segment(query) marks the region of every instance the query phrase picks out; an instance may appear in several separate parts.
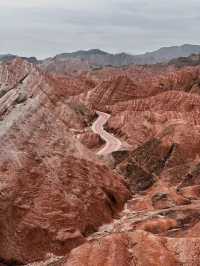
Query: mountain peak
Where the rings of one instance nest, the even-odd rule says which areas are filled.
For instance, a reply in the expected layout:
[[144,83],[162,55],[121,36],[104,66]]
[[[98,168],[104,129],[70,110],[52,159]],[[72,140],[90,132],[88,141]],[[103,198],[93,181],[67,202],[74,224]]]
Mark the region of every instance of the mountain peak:
[[85,52],[88,52],[86,53],[92,54],[96,54],[103,55],[108,54],[108,53],[99,49],[91,49]]

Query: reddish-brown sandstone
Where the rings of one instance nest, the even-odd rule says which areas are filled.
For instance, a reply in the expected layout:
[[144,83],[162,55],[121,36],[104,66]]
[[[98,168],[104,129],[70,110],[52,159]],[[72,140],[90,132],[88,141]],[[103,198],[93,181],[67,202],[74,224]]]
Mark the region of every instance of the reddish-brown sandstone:
[[[114,266],[145,265],[199,265],[200,236],[199,232],[200,210],[199,202],[200,198],[200,125],[199,120],[200,92],[200,76],[199,67],[185,67],[177,70],[174,66],[138,66],[115,69],[110,67],[85,73],[70,73],[66,70],[65,77],[54,74],[46,74],[32,64],[16,59],[7,64],[0,65],[0,117],[1,121],[0,142],[0,234],[1,238],[0,249],[0,262],[7,264],[16,262],[25,264],[39,260],[46,260],[35,265],[63,265],[67,266],[96,265]],[[111,116],[105,128],[122,141],[126,148],[113,153],[112,157],[104,158],[113,169],[105,165],[95,154],[104,144],[98,136],[91,132],[91,125],[96,118],[95,110],[109,112]],[[52,257],[52,261],[48,262],[48,257]]]
[[110,221],[128,197],[129,193],[121,177],[115,174],[105,166],[81,144],[72,132],[77,129],[82,129],[85,125],[80,114],[66,103],[65,90],[60,87],[53,86],[52,79],[42,73],[32,65],[24,61],[16,59],[8,64],[0,65],[1,95],[0,101],[1,107],[0,154],[1,158],[0,165],[1,192],[0,197],[0,258],[7,263],[25,263],[43,259],[49,254],[64,255],[71,249],[85,241],[86,236],[97,229],[100,224]]
[[[134,196],[128,203],[120,218],[100,231],[91,239],[95,240],[73,251],[67,261],[68,265],[80,265],[83,260],[86,266],[95,262],[107,265],[152,265],[199,265],[199,236],[198,232],[200,215],[199,196],[199,147],[200,142],[199,111],[200,102],[199,93],[200,89],[199,84],[200,75],[198,67],[194,68],[190,67],[177,70],[173,68],[140,68],[141,72],[136,71],[131,68],[124,69],[124,75],[118,71],[108,71],[114,75],[112,79],[106,77],[104,69],[102,72],[106,79],[99,84],[96,88],[89,91],[86,95],[81,95],[79,99],[91,108],[96,108],[111,114],[106,129],[122,140],[130,144],[128,152],[117,152],[113,155],[115,162],[115,169],[124,176]],[[143,262],[136,254],[136,260],[130,262],[125,254],[127,250],[119,256],[113,250],[115,245],[119,245],[118,250],[123,247],[123,243],[115,244],[107,241],[103,237],[110,234],[109,239],[115,239],[115,233],[134,232],[139,229],[156,235],[156,241],[164,241],[164,250],[170,253],[160,262],[156,256],[149,263],[150,255],[148,255]],[[87,255],[87,247],[92,251],[95,244],[94,253],[96,258]],[[112,258],[104,253],[104,248],[112,250],[107,254],[114,254]],[[157,247],[156,251],[161,251],[163,247]],[[150,246],[145,249],[148,254]],[[149,241],[145,240],[143,246]],[[100,249],[98,245],[100,241]]]
[[147,266],[145,265],[157,266],[164,265],[168,266],[195,265],[199,265],[200,261],[199,254],[199,239],[192,238],[186,239],[181,238],[177,239],[159,237],[143,231],[135,231],[131,233],[114,234],[108,237],[105,237],[84,245],[72,251],[69,257],[59,265],[72,266],[82,266],[89,265],[87,266],[99,265],[97,266],[105,265],[109,266],[114,265],[119,266],[136,265]]

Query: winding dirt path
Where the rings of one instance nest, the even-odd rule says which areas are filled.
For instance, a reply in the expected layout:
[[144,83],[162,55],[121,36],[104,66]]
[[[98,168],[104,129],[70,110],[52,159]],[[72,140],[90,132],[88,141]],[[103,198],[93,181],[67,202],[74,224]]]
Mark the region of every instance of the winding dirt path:
[[111,134],[106,131],[105,132],[104,126],[110,117],[112,115],[98,111],[95,113],[97,113],[99,117],[97,119],[93,124],[92,127],[93,132],[99,135],[104,141],[105,139],[106,145],[98,152],[96,153],[99,155],[107,155],[111,153],[120,149],[122,145],[121,141]]

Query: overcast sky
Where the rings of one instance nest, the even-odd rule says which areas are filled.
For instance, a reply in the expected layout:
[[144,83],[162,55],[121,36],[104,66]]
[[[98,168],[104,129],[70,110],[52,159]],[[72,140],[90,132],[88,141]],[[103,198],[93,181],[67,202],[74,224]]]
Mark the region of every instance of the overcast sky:
[[134,54],[142,53],[148,51],[154,50],[163,46],[177,45],[187,43],[200,44],[200,0],[0,0],[0,54],[9,53],[27,56],[36,56],[40,58],[51,56],[63,52],[67,52],[82,49],[99,48],[111,52],[128,52]]

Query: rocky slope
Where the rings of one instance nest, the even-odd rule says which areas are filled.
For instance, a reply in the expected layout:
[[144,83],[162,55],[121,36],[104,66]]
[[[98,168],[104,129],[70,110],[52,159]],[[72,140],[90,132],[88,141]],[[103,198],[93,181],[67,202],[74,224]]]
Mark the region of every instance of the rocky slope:
[[[45,73],[37,67],[21,59],[16,59],[0,66],[0,236],[0,263],[7,265],[25,264],[32,265],[70,266],[101,265],[110,266],[153,265],[199,265],[200,235],[200,125],[199,120],[200,108],[200,66],[178,68],[173,65],[133,66],[116,69],[111,67],[79,73],[66,72],[64,76]],[[95,153],[105,145],[98,135],[92,133],[91,126],[96,118],[95,109],[112,114],[104,129],[120,139],[123,145],[121,149],[103,158],[98,158]]]
[[[144,110],[143,101],[154,105],[153,101],[165,94],[171,97],[171,93],[188,92],[199,94],[199,84],[200,80],[199,75],[200,71],[200,67],[185,67],[178,70],[173,66],[161,66],[156,66],[149,67],[139,66],[134,66],[123,69],[119,69],[107,68],[102,70],[98,70],[94,72],[90,72],[86,75],[97,84],[93,88],[89,88],[73,98],[72,101],[77,102],[81,102],[91,107],[107,111],[113,111],[114,114],[122,109],[126,110],[132,106],[142,103],[141,105]],[[153,102],[147,98],[152,97]],[[158,104],[161,104],[160,98]]]
[[132,75],[138,71],[129,68],[123,71],[124,75],[116,70],[110,79],[101,80],[98,87],[87,92],[88,96],[82,94],[79,99],[92,108],[96,108],[110,113],[111,117],[107,124],[106,129],[122,140],[128,142],[130,148],[113,153],[113,167],[120,175],[124,176],[132,195],[118,218],[111,223],[103,226],[95,233],[88,238],[89,242],[75,249],[62,261],[60,265],[111,265],[200,265],[199,254],[200,243],[199,228],[200,210],[199,199],[200,195],[199,190],[200,182],[199,177],[200,133],[199,120],[200,92],[199,81],[200,76],[199,67],[186,67],[178,70],[174,67],[162,67],[158,70],[146,68],[141,71],[142,74]]
[[82,130],[85,126],[84,117],[73,108],[66,103],[67,95],[67,88],[62,88],[62,83],[55,86],[56,79],[45,75],[33,65],[20,59],[16,59],[0,66],[0,107],[0,124],[0,207],[0,260],[6,264],[22,264],[46,258],[52,254],[57,255],[65,255],[70,250],[86,240],[86,236],[97,230],[98,226],[111,220],[130,195],[121,176],[112,172],[109,168],[104,165],[80,143],[73,132],[77,130]]

